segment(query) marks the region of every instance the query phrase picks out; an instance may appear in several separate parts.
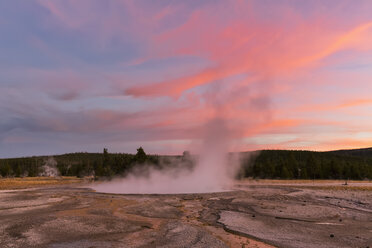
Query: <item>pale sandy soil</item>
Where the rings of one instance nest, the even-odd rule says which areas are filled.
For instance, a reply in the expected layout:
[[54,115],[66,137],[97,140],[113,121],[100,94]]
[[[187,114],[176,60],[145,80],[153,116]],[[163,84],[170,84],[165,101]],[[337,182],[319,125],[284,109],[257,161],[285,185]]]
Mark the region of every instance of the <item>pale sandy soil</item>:
[[238,182],[234,191],[217,193],[173,195],[126,195],[97,193],[88,188],[79,187],[75,185],[59,185],[25,189],[0,191],[0,247],[240,247],[354,247],[372,247],[372,192],[369,182],[353,182],[347,186],[343,186],[341,181],[283,181],[263,180],[257,181],[247,180]]

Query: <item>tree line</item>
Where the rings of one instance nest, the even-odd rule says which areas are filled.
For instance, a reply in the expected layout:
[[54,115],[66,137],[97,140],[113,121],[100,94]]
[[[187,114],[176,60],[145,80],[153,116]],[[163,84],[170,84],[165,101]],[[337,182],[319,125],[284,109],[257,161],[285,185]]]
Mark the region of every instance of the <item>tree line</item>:
[[[60,176],[75,176],[82,177],[86,176],[105,177],[111,177],[115,175],[124,175],[134,167],[143,166],[147,164],[154,166],[159,165],[159,155],[147,155],[144,151],[142,147],[137,149],[137,154],[117,153],[109,153],[106,148],[103,149],[103,153],[92,153],[82,152],[51,156],[54,160]],[[35,156],[33,157],[16,158],[6,159],[0,159],[0,176],[5,177],[26,177],[24,176],[34,177],[40,175],[43,171],[45,166],[51,166],[47,163],[49,156]]]
[[365,156],[356,156],[349,153],[351,152],[323,152],[301,151],[275,150],[264,150],[259,152],[250,154],[243,160],[239,177],[268,178],[293,179],[372,179],[372,158],[371,154],[359,153]]
[[[372,150],[367,152],[363,151],[322,152],[300,151],[278,150],[264,150],[257,152],[242,153],[241,166],[237,177],[242,178],[248,177],[259,178],[300,179],[372,179]],[[112,177],[117,175],[124,176],[136,170],[143,174],[150,167],[161,169],[164,167],[178,166],[191,168],[195,163],[194,159],[187,151],[181,156],[169,156],[147,155],[141,146],[136,154],[120,153],[111,153],[105,148],[102,153],[89,153],[83,152],[52,156],[55,162],[52,166],[55,166],[61,176],[75,176],[82,177],[86,176],[103,177]],[[36,156],[32,157],[5,159],[0,159],[0,176],[5,177],[34,177],[42,174],[45,166],[51,166],[46,162],[50,160],[50,156]]]

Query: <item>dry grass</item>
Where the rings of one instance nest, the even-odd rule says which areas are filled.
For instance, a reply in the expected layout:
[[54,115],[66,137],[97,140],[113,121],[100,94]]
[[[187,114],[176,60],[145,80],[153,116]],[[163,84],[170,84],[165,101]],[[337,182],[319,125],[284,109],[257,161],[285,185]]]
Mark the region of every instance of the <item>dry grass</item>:
[[[314,180],[310,179],[295,179],[291,180],[285,179],[243,179],[242,181],[254,182],[272,184],[342,184],[346,181],[344,180],[324,180],[318,179]],[[353,183],[357,183],[370,184],[372,187],[372,181],[362,180],[348,180],[348,183],[352,184]]]
[[372,193],[372,182],[370,186],[354,186],[346,185],[348,186],[343,185],[329,186],[300,186],[301,188],[316,189],[325,190],[342,191],[371,191]]
[[0,181],[0,190],[19,189],[29,188],[34,187],[38,187],[52,185],[70,184],[75,183],[79,183],[83,182],[83,180],[76,177],[61,177],[57,178],[51,177],[28,177],[24,178],[1,178]]
[[351,180],[347,181],[348,185],[344,185],[345,180],[292,180],[270,179],[247,179],[243,182],[250,184],[275,185],[281,185],[297,187],[304,188],[324,190],[334,190],[357,191],[372,191],[372,181],[368,181],[364,180],[364,181]]

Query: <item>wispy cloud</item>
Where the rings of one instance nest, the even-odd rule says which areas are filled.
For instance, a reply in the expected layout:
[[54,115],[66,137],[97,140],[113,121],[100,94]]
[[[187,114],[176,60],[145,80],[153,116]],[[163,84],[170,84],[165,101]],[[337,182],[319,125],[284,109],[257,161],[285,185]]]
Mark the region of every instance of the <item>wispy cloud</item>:
[[[253,143],[240,143],[239,149],[274,148],[295,148],[324,149],[372,145],[367,139],[352,134],[369,133],[372,120],[369,114],[372,103],[370,95],[372,75],[372,21],[371,17],[372,5],[370,1],[312,1],[204,1],[200,2],[148,1],[103,1],[40,0],[25,3],[22,8],[15,3],[0,4],[0,152],[1,157],[12,151],[9,144],[19,149],[19,154],[34,152],[30,145],[44,153],[57,151],[68,152],[68,147],[94,149],[106,145],[118,151],[146,142],[150,151],[168,153],[162,147],[176,152],[187,148],[187,143],[200,137],[204,123],[216,116],[222,116],[233,131],[234,139],[242,141],[253,137]],[[270,145],[270,135],[276,136]],[[257,142],[261,138],[266,142]]]

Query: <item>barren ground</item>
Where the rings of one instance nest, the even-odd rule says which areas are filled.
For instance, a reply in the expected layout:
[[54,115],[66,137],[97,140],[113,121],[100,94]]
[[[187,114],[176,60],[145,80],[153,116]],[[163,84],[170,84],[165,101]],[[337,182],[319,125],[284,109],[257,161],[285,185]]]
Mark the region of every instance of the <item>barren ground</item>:
[[[372,247],[372,182],[349,182],[349,186],[343,186],[341,181],[283,181],[267,180],[238,182],[235,191],[219,193],[175,195],[123,195],[98,193],[77,184],[63,184],[63,180],[54,185],[48,184],[42,188],[38,183],[16,186],[24,189],[9,190],[12,186],[3,187],[0,191],[0,247],[247,247]],[[0,185],[5,185],[4,179],[0,179]],[[40,188],[31,188],[36,185]]]

